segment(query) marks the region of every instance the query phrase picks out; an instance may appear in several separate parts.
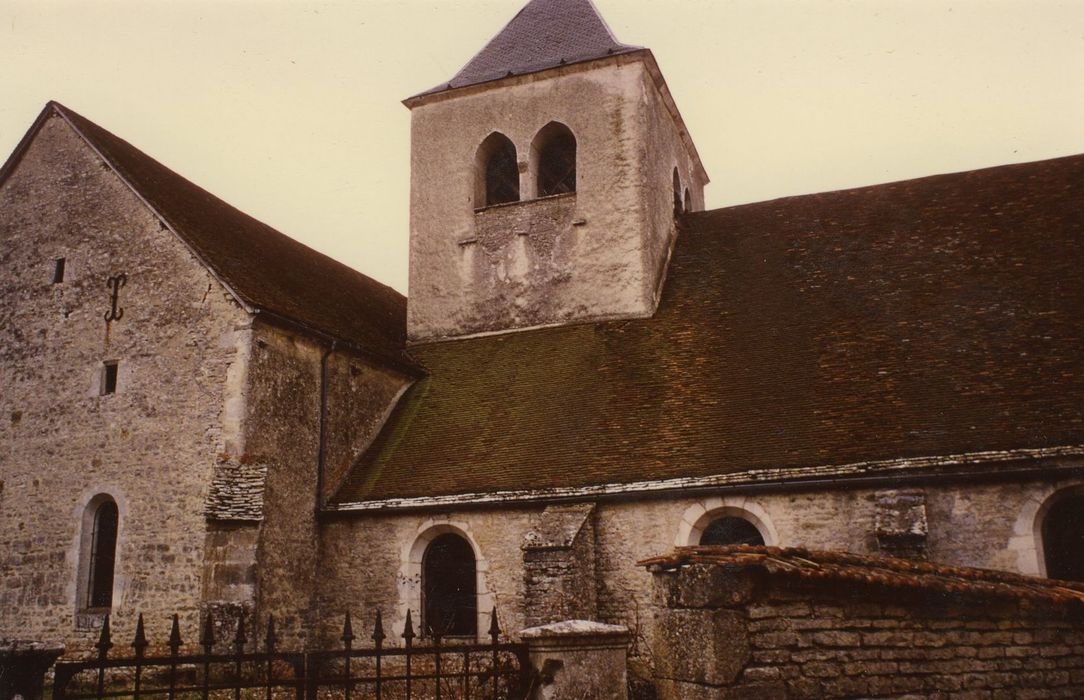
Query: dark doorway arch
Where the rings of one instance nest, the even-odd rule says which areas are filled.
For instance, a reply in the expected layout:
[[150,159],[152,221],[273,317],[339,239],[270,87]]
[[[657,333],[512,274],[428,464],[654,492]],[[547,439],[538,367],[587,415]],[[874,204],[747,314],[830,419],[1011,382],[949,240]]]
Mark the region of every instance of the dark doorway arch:
[[88,608],[99,609],[111,609],[115,569],[115,561],[117,538],[119,523],[119,512],[116,502],[110,498],[99,503],[94,511],[90,546],[86,604]]
[[750,522],[742,518],[731,516],[724,516],[711,521],[701,534],[700,545],[734,545],[738,544],[753,545],[765,545],[764,540],[758,529]]
[[537,196],[541,197],[576,192],[577,145],[575,136],[567,126],[557,122],[552,122],[540,130],[532,144],[532,153],[535,159],[537,179]]
[[493,132],[480,145],[476,159],[477,177],[475,207],[481,207],[520,201],[519,175],[516,148],[509,138],[498,132]]
[[473,549],[467,540],[455,533],[445,533],[433,539],[426,548],[422,563],[422,577],[423,631],[427,634],[438,634],[442,636],[464,636],[475,637],[477,633],[477,601],[476,562]]
[[1084,494],[1060,498],[1051,505],[1042,523],[1042,533],[1043,551],[1048,577],[1065,580],[1084,581]]

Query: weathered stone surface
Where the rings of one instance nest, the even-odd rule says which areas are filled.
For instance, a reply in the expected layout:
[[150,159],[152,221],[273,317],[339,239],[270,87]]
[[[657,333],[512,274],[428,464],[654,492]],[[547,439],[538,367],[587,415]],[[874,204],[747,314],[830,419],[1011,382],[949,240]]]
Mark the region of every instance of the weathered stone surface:
[[926,545],[928,534],[928,527],[925,492],[917,490],[894,490],[877,493],[875,497],[876,513],[874,527],[880,550],[888,555],[920,559],[926,558]]
[[630,632],[624,627],[583,620],[566,620],[523,630],[520,635],[528,646],[530,661],[538,676],[538,682],[533,699],[542,700],[626,700],[627,688],[626,658]]
[[683,568],[679,577],[672,574],[661,573],[656,577],[655,592],[655,604],[673,608],[702,608],[735,607],[749,602],[752,598],[756,584],[756,576],[747,571],[728,570],[722,567],[698,564]]
[[751,653],[744,617],[740,613],[728,610],[693,610],[664,608],[659,611],[656,618],[654,653],[657,677],[718,686],[732,683],[747,663]]
[[[683,608],[667,606],[681,599],[681,586],[702,587],[705,574],[688,565],[673,572],[657,571],[655,581],[660,592],[652,660],[660,698],[761,697],[744,694],[754,687],[766,697],[808,698],[881,696],[937,699],[948,697],[1078,697],[1084,695],[1084,674],[1075,674],[1067,669],[1084,669],[1084,620],[1065,606],[961,594],[953,596],[950,609],[929,594],[832,582],[804,581],[790,575],[764,576],[748,602],[735,608]],[[746,638],[753,651],[742,659],[739,672],[722,680],[708,676],[709,660],[737,636]],[[718,614],[731,616],[732,625],[717,625]]]
[[[702,207],[704,175],[697,170],[647,66],[636,56],[613,56],[606,65],[576,65],[522,77],[485,90],[474,89],[438,96],[412,106],[411,255],[408,333],[414,341],[572,321],[649,315],[653,311],[673,236],[672,171],[676,165],[698,208]],[[576,195],[536,201],[537,156],[532,143],[541,129],[555,119],[573,131],[578,145]],[[478,201],[476,153],[484,140],[496,130],[514,142],[520,167],[521,203],[501,205],[475,213],[485,202]]]
[[[177,612],[188,637],[197,631],[207,527],[204,509],[218,454],[241,454],[238,416],[245,414],[243,384],[249,339],[249,317],[190,251],[58,116],[48,118],[0,190],[0,238],[5,269],[0,278],[0,308],[4,337],[0,345],[0,476],[0,631],[65,643],[69,654],[82,655],[96,639],[95,616],[85,614],[89,527],[84,512],[95,497],[107,493],[119,506],[119,527],[111,622],[118,639],[131,639],[137,611],[145,614],[148,637],[156,644],[165,640],[171,614]],[[124,316],[108,323],[103,316],[112,306],[106,278],[122,273],[128,278],[117,299]],[[102,395],[102,362],[118,361],[117,392]],[[53,284],[55,258],[66,258],[64,281]]]
[[522,545],[525,595],[525,620],[528,625],[540,625],[559,620],[574,619],[594,619],[597,615],[597,583],[595,577],[595,531],[592,518],[594,504],[548,506],[535,520],[531,528],[524,536]]
[[205,513],[209,518],[231,521],[258,521],[262,519],[264,489],[267,471],[267,464],[242,461],[227,455],[223,455],[216,466],[208,495]]

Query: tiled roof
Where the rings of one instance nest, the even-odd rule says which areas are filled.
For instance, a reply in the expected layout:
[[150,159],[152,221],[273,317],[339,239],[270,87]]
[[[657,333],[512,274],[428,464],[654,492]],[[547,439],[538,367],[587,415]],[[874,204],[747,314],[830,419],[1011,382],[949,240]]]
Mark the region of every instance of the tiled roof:
[[623,44],[616,39],[590,0],[531,0],[502,30],[449,81],[422,94],[434,93],[498,79],[508,76],[535,72],[555,67],[638,50],[640,47]]
[[605,484],[732,473],[761,467],[789,471],[800,467],[1084,444],[1084,155],[766,202],[689,215],[682,225],[658,312],[650,319],[575,325],[414,346],[410,352],[430,373],[406,395],[336,498],[340,502]]
[[154,209],[213,273],[251,308],[271,313],[395,363],[404,363],[406,298],[398,292],[294,240],[242,212],[194,184],[116,136],[64,106],[51,101],[42,115],[53,112],[63,117],[100,153],[134,191]]
[[639,565],[658,571],[668,571],[695,564],[724,566],[735,570],[758,569],[773,575],[794,577],[811,581],[865,585],[887,588],[970,595],[988,598],[1002,598],[1038,600],[1059,604],[1084,605],[1084,584],[1033,577],[993,570],[950,566],[881,556],[861,555],[843,552],[742,545],[681,547],[669,554],[640,561]]

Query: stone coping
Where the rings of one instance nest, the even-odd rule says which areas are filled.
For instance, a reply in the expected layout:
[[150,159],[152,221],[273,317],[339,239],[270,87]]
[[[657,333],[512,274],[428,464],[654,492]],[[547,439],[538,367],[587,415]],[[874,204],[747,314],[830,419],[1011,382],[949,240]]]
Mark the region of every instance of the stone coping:
[[581,620],[568,620],[529,628],[520,631],[520,637],[527,642],[534,639],[551,639],[557,637],[610,637],[615,638],[626,637],[630,634],[628,628],[624,626],[607,624],[593,621]]

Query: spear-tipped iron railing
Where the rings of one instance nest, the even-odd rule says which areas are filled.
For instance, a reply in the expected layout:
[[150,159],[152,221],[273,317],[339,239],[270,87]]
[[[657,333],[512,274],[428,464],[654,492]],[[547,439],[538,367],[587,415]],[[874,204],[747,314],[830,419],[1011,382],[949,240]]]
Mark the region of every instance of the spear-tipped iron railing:
[[489,615],[488,641],[444,636],[431,625],[422,624],[423,635],[417,634],[413,614],[408,610],[403,623],[400,646],[388,646],[382,614],[375,613],[370,646],[357,647],[351,612],[346,611],[339,640],[341,648],[302,653],[281,651],[274,617],[268,617],[261,651],[257,633],[251,645],[245,620],[237,617],[232,641],[221,640],[221,651],[216,654],[216,619],[208,612],[201,621],[197,653],[184,654],[179,615],[172,615],[167,643],[168,654],[154,651],[142,614],[137,616],[130,658],[112,658],[112,620],[104,616],[93,659],[56,664],[53,695],[56,700],[102,700],[106,698],[199,697],[209,700],[263,697],[268,700],[287,694],[298,700],[332,697],[348,700],[406,698],[441,700],[445,698],[522,700],[530,678],[525,645],[502,640],[496,609]]

